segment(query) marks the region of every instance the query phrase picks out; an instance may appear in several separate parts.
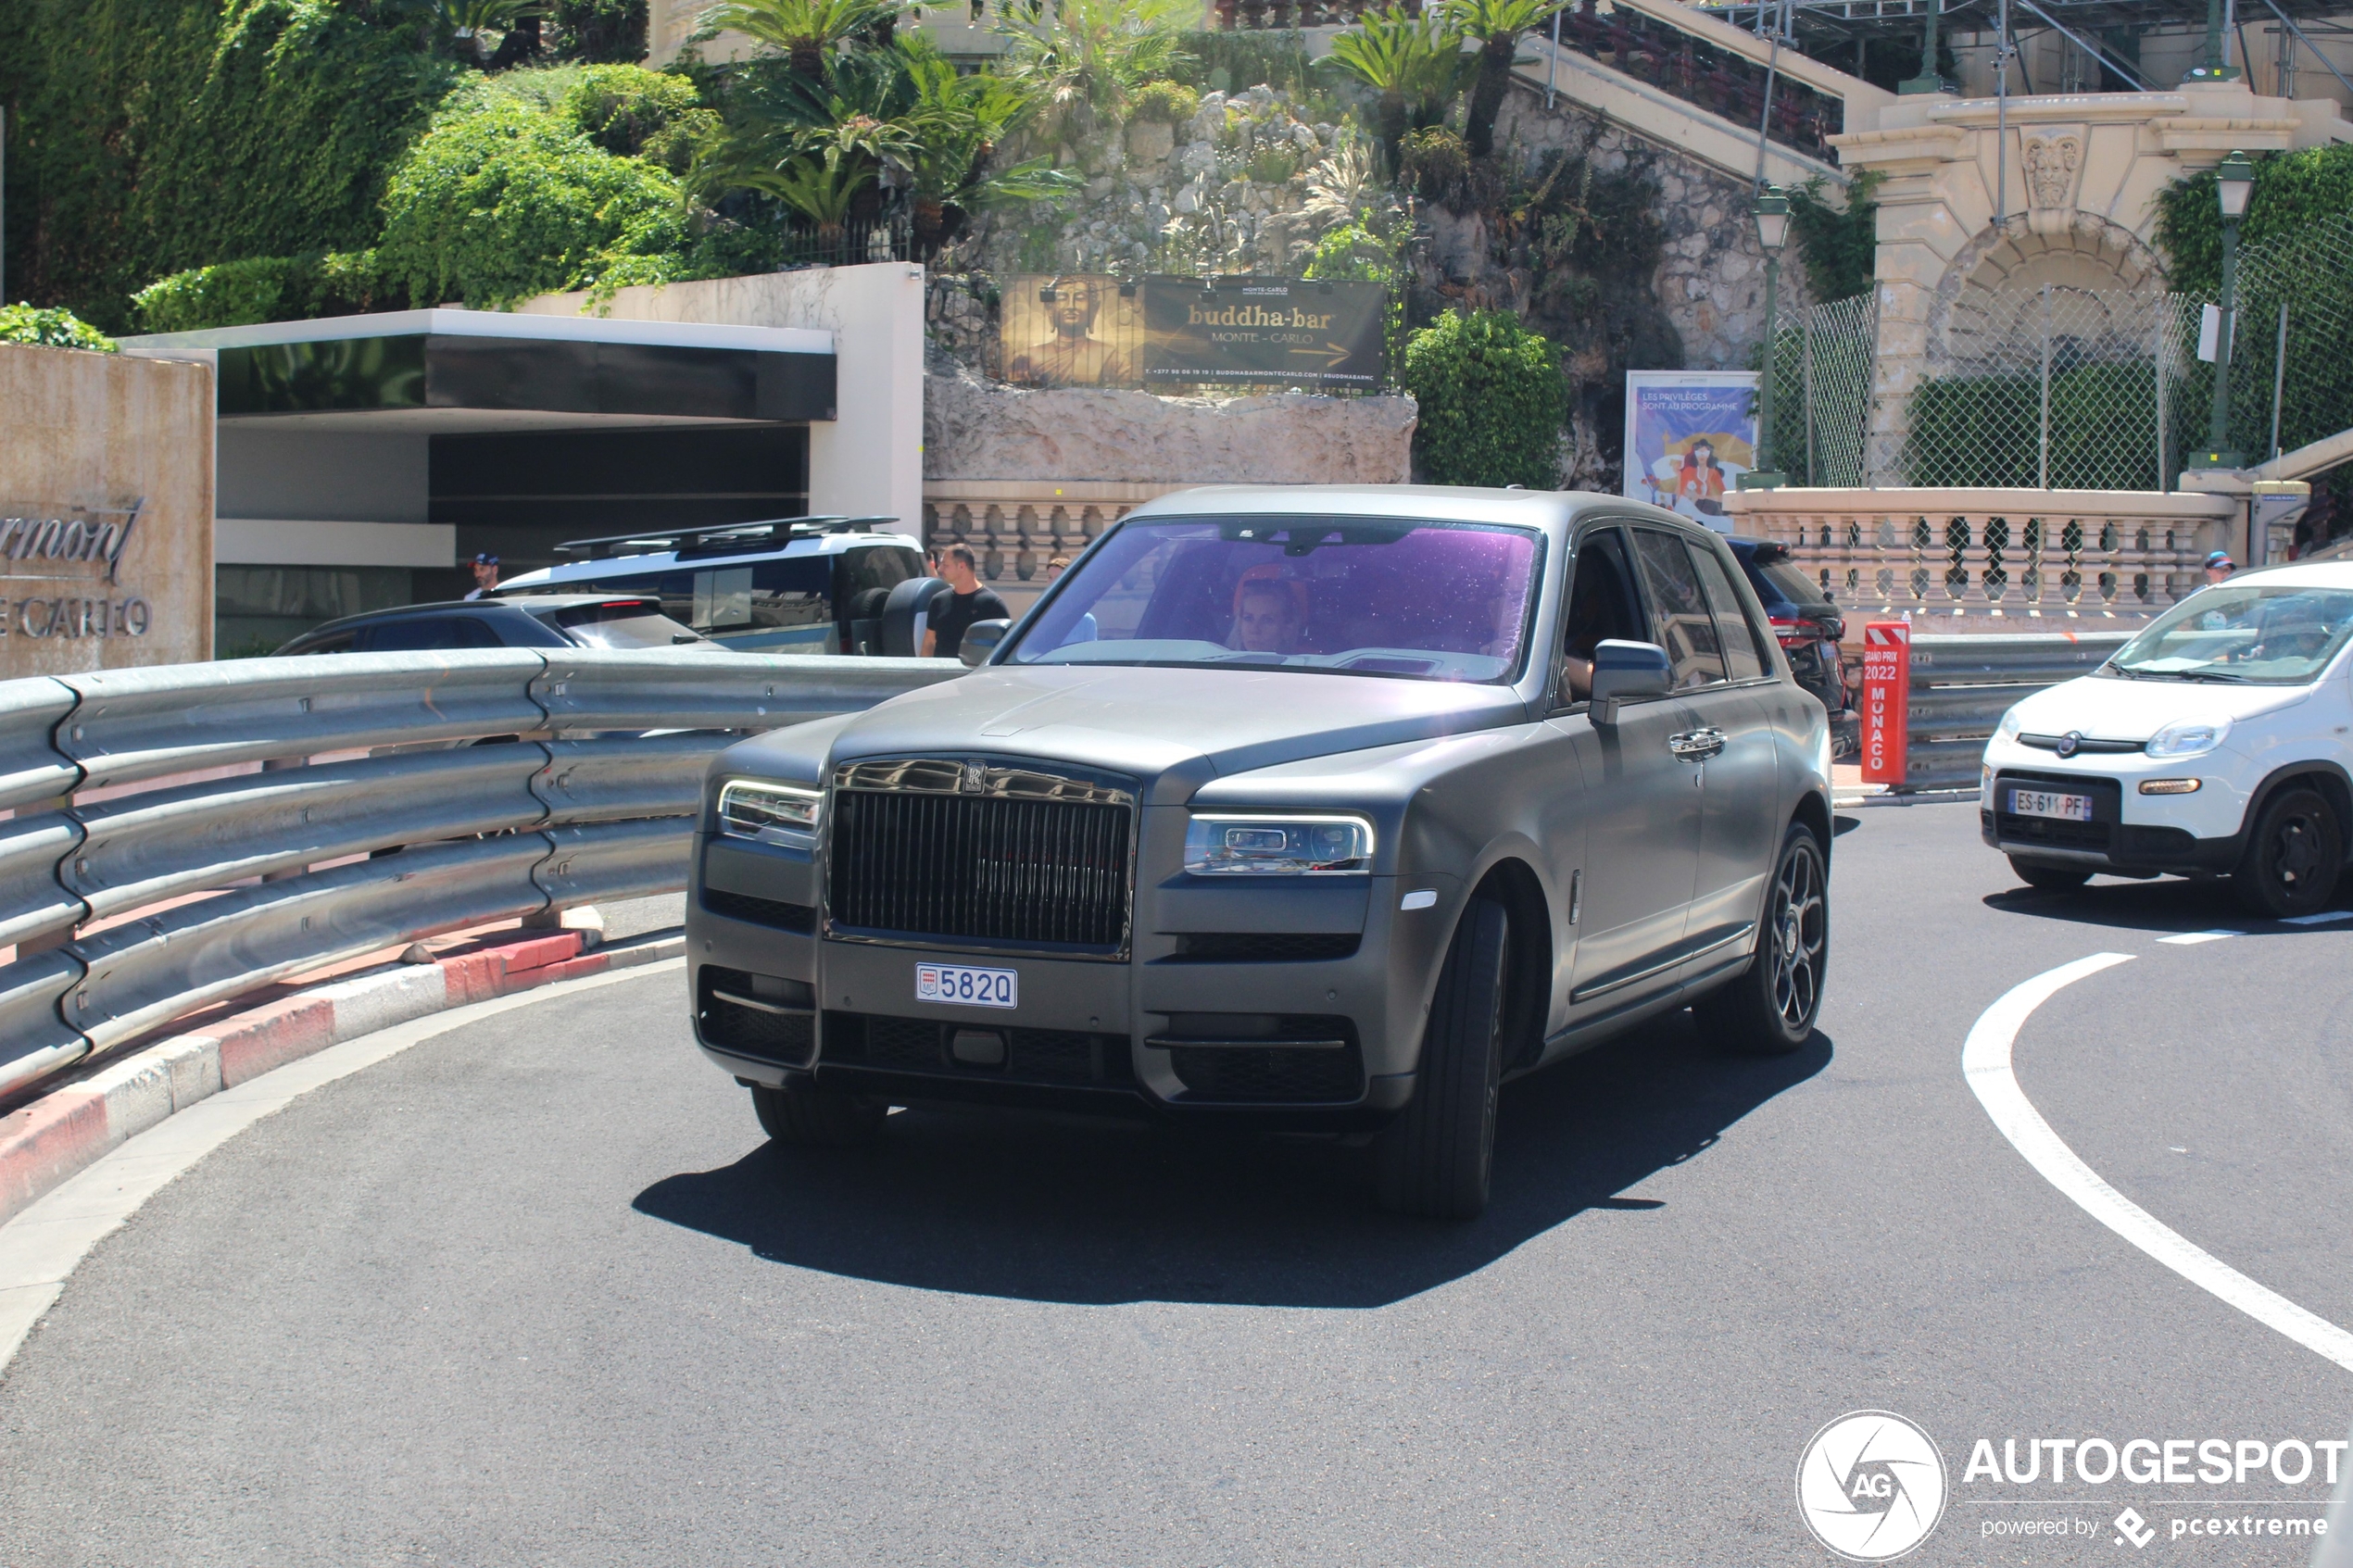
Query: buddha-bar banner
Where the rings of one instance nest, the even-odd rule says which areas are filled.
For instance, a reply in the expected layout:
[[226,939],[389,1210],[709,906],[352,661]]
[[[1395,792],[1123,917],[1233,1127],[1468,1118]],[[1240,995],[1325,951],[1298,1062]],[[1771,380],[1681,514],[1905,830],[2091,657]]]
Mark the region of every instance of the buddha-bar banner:
[[1378,282],[1248,278],[1210,280],[1153,276],[1142,282],[1144,325],[1141,367],[1144,383],[1273,383],[1329,389],[1378,387],[1382,380],[1387,287]]

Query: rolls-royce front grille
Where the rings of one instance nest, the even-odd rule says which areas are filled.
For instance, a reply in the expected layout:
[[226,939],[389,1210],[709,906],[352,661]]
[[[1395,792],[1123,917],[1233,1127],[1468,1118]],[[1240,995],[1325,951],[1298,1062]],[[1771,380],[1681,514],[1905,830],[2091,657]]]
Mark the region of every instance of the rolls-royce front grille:
[[1111,955],[1124,949],[1130,921],[1130,805],[915,791],[838,789],[832,799],[827,918],[837,934],[923,940],[943,938]]

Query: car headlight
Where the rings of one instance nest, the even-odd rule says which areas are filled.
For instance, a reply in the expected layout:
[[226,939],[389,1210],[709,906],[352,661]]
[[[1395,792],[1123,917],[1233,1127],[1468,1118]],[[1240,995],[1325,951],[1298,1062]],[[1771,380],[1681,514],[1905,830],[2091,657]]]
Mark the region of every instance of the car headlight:
[[2004,741],[2015,741],[2020,733],[2022,725],[2019,709],[2013,706],[2004,716],[1996,731],[1997,738]]
[[2221,744],[2230,732],[2233,723],[2227,717],[2174,721],[2158,729],[2145,745],[2145,754],[2153,758],[2174,759],[2193,757],[2210,752]]
[[736,780],[726,783],[720,791],[718,816],[720,832],[724,835],[799,847],[806,846],[817,828],[823,801],[823,792],[795,785]]
[[1374,848],[1374,830],[1369,821],[1354,816],[1265,814],[1194,815],[1189,822],[1184,859],[1184,871],[1196,875],[1360,875],[1368,873]]

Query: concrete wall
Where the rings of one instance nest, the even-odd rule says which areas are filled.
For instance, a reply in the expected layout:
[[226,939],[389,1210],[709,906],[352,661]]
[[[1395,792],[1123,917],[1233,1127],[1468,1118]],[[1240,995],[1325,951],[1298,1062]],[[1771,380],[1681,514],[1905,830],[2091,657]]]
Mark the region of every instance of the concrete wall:
[[[837,361],[837,417],[811,424],[811,508],[813,512],[894,517],[912,529],[920,521],[923,496],[925,272],[918,265],[896,262],[747,276],[706,282],[624,288],[596,313],[620,319],[823,330],[834,333]],[[519,307],[527,314],[580,315],[591,308],[585,294],[542,295]]]
[[[33,528],[0,521],[0,599],[5,599],[5,635],[0,635],[0,679],[206,659],[212,655],[213,381],[208,365],[0,344],[0,520],[30,519]],[[109,583],[107,561],[70,559],[76,524],[120,526],[133,503],[139,508]],[[25,542],[53,520],[55,549]]]

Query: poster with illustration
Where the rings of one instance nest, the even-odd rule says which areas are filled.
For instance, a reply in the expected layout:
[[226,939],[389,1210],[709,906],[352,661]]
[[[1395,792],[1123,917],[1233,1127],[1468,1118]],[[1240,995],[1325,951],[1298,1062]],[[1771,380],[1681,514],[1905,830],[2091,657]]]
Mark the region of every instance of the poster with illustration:
[[1755,408],[1756,373],[1744,371],[1629,371],[1628,375],[1622,494],[1673,509],[1724,533],[1731,530],[1721,499],[1753,466],[1757,430]]

